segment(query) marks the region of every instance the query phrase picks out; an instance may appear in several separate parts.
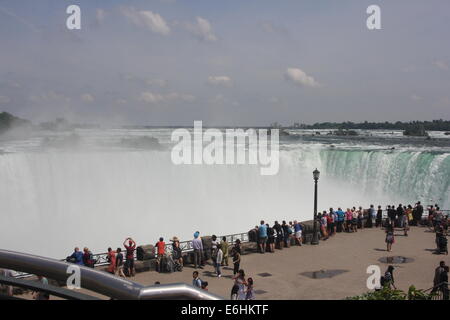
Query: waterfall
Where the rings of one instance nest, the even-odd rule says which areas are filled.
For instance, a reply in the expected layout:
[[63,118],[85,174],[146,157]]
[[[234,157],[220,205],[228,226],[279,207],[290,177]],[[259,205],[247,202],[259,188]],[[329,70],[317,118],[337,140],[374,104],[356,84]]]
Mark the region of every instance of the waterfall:
[[421,200],[427,205],[430,199],[449,207],[450,158],[448,153],[386,151],[334,150],[321,146],[297,145],[282,149],[280,156],[280,172],[274,176],[261,176],[258,165],[178,165],[171,164],[169,151],[132,150],[86,151],[32,151],[0,154],[0,198],[2,217],[0,228],[0,247],[58,258],[68,256],[75,246],[88,247],[94,252],[104,252],[109,247],[119,247],[125,238],[131,236],[140,244],[155,243],[161,235],[166,239],[176,236],[189,240],[197,229],[204,235],[213,233],[218,235],[245,232],[264,219],[273,225],[274,220],[310,220],[313,213],[313,186],[312,171],[317,167],[321,172],[319,183],[319,210],[331,207],[360,205],[367,208],[370,204],[406,204]]

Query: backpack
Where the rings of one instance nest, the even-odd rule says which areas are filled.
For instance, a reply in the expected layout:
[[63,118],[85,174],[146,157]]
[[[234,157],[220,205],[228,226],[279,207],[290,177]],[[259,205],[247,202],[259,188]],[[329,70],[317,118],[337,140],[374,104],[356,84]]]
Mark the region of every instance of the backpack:
[[386,283],[386,278],[383,276],[381,276],[380,279],[380,284],[383,288]]

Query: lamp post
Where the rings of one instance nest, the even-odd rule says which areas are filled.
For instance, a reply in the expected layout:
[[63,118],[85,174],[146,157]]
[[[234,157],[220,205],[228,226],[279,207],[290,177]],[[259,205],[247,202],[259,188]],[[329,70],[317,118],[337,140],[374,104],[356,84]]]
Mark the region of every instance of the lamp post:
[[314,210],[313,229],[313,234],[311,242],[311,245],[318,245],[319,243],[319,237],[317,229],[317,198],[318,180],[320,175],[320,171],[317,170],[317,167],[313,172],[313,176],[315,184],[314,195]]

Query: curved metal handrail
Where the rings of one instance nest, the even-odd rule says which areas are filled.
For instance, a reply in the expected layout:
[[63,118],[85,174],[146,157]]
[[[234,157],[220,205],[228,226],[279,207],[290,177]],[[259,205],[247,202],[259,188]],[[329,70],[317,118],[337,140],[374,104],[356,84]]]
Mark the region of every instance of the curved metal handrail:
[[[83,266],[79,266],[80,270],[81,287],[115,299],[197,299],[218,300],[222,298],[209,292],[192,287],[185,284],[175,284],[154,286],[146,287],[138,283],[117,277],[111,274]],[[24,272],[40,275],[65,283],[71,274],[67,273],[68,267],[73,266],[73,264],[49,258],[28,254],[0,249],[0,268],[4,268]]]
[[38,281],[33,281],[18,279],[10,277],[0,276],[0,284],[28,289],[34,291],[38,291],[47,293],[50,295],[56,296],[64,299],[75,300],[100,300],[99,298],[84,294],[76,291],[58,287],[43,284]]

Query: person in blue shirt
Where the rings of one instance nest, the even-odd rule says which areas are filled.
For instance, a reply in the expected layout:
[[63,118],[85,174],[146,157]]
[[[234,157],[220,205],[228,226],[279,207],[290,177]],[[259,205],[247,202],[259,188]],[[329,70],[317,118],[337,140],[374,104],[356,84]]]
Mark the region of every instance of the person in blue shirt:
[[263,220],[262,220],[258,229],[259,239],[259,244],[261,252],[261,253],[265,253],[265,247],[267,239],[267,227],[264,222]]
[[294,224],[295,240],[298,245],[301,246],[302,244],[302,227],[300,223],[298,223],[295,219]]
[[192,284],[194,287],[201,288],[202,282],[203,281],[199,278],[199,274],[198,271],[194,271],[193,274],[193,279]]
[[84,265],[83,260],[83,254],[79,249],[78,247],[75,247],[74,251],[70,257],[69,257],[68,261],[79,265]]
[[337,216],[337,232],[342,232],[343,228],[343,226],[345,218],[345,214],[342,210],[341,208],[337,208],[339,209],[335,212]]

